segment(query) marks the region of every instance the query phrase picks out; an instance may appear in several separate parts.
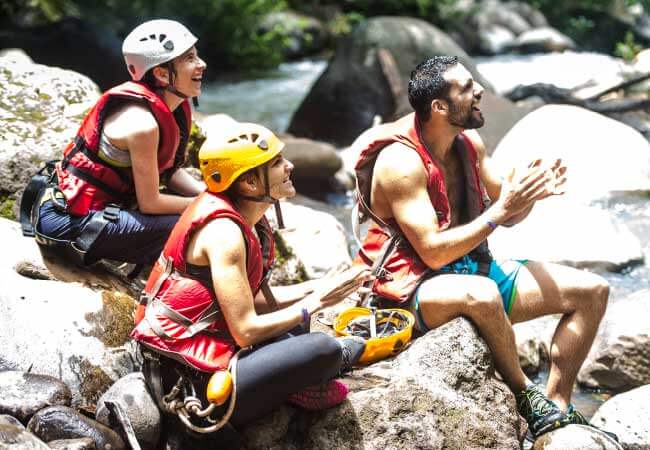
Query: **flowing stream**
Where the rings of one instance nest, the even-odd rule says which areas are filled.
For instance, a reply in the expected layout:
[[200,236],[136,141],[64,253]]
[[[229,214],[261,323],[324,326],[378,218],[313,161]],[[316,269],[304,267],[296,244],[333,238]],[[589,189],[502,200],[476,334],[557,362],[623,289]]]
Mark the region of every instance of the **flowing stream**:
[[[260,123],[277,132],[286,132],[293,113],[318,77],[326,67],[326,60],[304,60],[283,64],[277,69],[259,74],[254,78],[224,78],[204,86],[199,111],[205,114],[225,113],[240,121]],[[487,78],[500,81],[493,86],[500,92],[506,90],[508,84],[540,82],[556,83],[566,88],[587,82],[588,77],[563,81],[558,77],[578,73],[598,73],[604,64],[616,66],[617,62],[605,55],[568,53],[563,54],[528,56],[510,56],[491,58],[477,58],[478,67]],[[649,195],[637,195],[613,196],[596,202],[595,206],[611,211],[627,225],[643,244],[645,263],[627,270],[623,273],[601,272],[611,285],[611,302],[620,301],[632,293],[650,286],[650,205]],[[348,231],[351,250],[355,249],[350,233],[349,214],[351,202],[351,196],[336,195],[329,197],[327,206],[304,198],[299,202],[333,214],[341,221]],[[576,389],[573,402],[589,417],[606,398],[608,394],[594,393]],[[544,73],[539,72],[540,61],[549,70]],[[542,383],[548,374],[542,373],[537,377]],[[574,66],[580,66],[580,71],[567,70]],[[507,74],[508,80],[502,80],[500,74]],[[594,236],[594,245],[598,245],[598,239]]]

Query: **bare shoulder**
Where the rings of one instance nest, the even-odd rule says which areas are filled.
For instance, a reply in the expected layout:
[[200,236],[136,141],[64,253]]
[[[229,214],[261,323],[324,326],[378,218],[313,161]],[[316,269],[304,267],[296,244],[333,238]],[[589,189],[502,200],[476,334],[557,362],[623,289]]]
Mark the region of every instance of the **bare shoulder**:
[[484,143],[477,130],[472,129],[470,130],[465,130],[463,133],[465,137],[469,140],[476,151],[479,157],[479,158],[483,158],[486,154],[486,148]]
[[124,138],[131,136],[138,135],[157,136],[159,131],[158,123],[152,113],[146,106],[135,103],[129,103],[124,106],[113,113],[107,120],[105,126],[106,133],[111,137]]
[[377,159],[375,167],[375,175],[382,187],[408,188],[421,182],[426,183],[426,173],[421,159],[417,152],[400,143],[393,143],[382,150]]
[[211,221],[199,230],[199,234],[197,237],[197,244],[208,256],[211,261],[217,257],[216,259],[233,263],[247,256],[242,232],[238,224],[227,218],[218,218]]

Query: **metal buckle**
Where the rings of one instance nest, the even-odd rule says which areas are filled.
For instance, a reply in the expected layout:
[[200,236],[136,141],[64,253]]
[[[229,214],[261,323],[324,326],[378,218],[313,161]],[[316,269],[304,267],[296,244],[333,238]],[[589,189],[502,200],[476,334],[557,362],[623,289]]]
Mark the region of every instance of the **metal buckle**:
[[114,204],[107,204],[103,211],[103,217],[107,220],[112,221],[116,221],[119,217],[120,207]]

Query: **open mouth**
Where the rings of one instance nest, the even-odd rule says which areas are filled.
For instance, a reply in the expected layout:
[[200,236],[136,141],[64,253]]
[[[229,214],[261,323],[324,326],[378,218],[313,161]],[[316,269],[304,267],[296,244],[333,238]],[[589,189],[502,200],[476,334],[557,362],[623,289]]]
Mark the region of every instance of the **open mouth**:
[[200,82],[202,81],[202,77],[194,77],[193,76],[192,81],[196,82]]

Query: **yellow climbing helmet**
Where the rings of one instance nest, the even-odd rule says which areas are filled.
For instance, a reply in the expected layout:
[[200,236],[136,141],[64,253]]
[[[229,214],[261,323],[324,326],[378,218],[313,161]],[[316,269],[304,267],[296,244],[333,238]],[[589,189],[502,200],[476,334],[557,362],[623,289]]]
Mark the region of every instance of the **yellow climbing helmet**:
[[208,137],[199,151],[199,165],[205,182],[209,191],[216,193],[225,191],[240,175],[249,170],[262,165],[274,158],[283,149],[285,144],[277,138],[273,132],[260,125],[252,123],[237,123],[227,131],[217,136]]
[[334,321],[333,327],[337,334],[345,336],[350,335],[360,336],[366,339],[366,346],[359,362],[367,364],[395,355],[405,348],[411,340],[415,319],[412,313],[403,309],[373,309],[361,307],[353,307],[341,312]]

